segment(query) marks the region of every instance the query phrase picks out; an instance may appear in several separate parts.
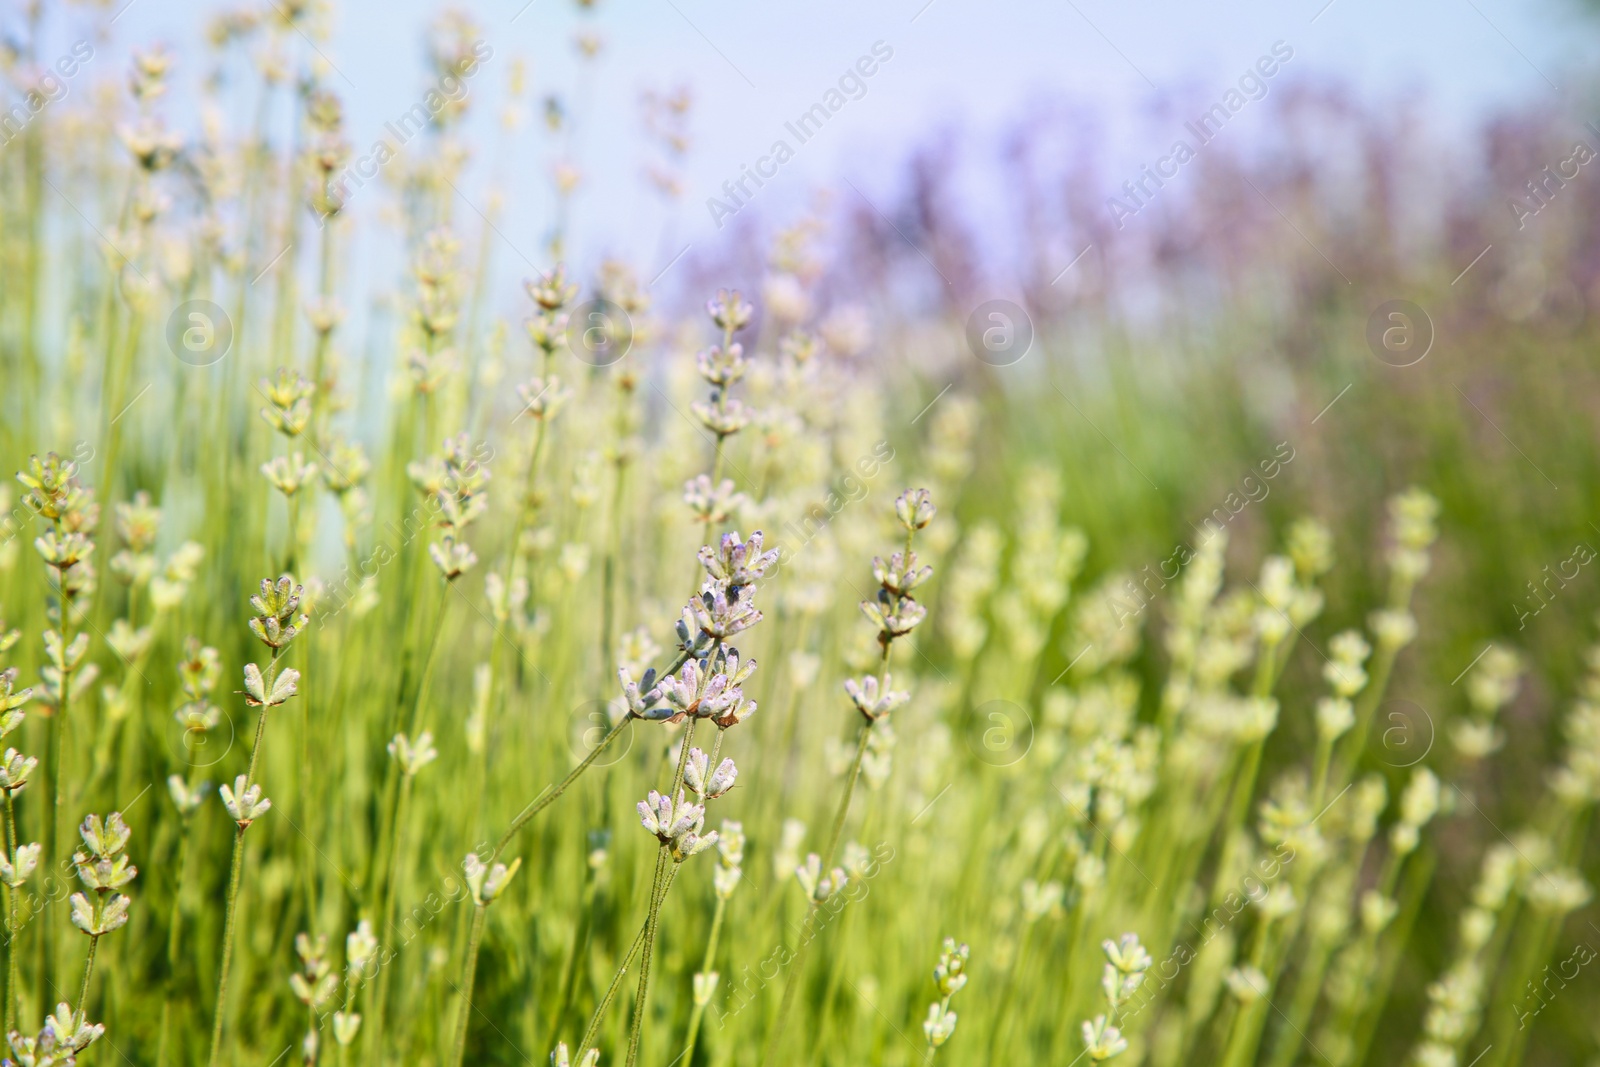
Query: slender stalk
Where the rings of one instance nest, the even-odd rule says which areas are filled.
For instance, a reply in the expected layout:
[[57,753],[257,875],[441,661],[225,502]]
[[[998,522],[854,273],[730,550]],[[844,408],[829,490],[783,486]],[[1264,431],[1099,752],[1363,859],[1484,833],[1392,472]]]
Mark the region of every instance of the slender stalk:
[[[17,999],[20,993],[18,906],[19,889],[7,886],[7,957],[5,1019],[6,1033],[16,1028],[17,1016]],[[17,846],[16,817],[12,790],[5,790],[5,829],[9,860],[15,862]]]
[[[658,849],[657,865],[652,887],[651,901],[641,958],[640,973],[626,1065],[632,1067],[636,1065],[648,1001],[648,994],[654,943],[658,931],[660,907],[666,897],[667,889],[679,863],[672,858],[669,845],[663,841]],[[669,796],[676,798],[681,788],[690,748],[699,718],[691,718],[680,746],[679,760]]]
[[439,642],[439,636],[442,629],[448,612],[450,589],[448,579],[444,584],[444,592],[436,618],[424,663],[424,669],[416,695],[410,725],[410,738],[415,741],[422,726],[424,705],[434,669]]
[[80,1013],[86,1012],[87,997],[96,954],[99,935],[91,935],[89,949],[86,957],[85,966],[75,1010]]
[[[800,980],[813,936],[812,927],[819,903],[813,898],[809,905],[784,989],[779,1008],[761,1060],[763,1065],[773,1062],[798,990]],[[831,869],[871,734],[872,722],[866,722],[859,728],[857,749],[835,817],[822,870],[826,871]],[[885,666],[887,662],[887,647],[885,653]]]
[[[535,441],[530,457],[522,501],[507,552],[506,579],[510,580],[522,535],[531,524],[531,520],[538,510],[535,501],[538,472],[548,430],[549,418],[540,417],[535,433]],[[546,363],[546,374],[548,377],[548,353]]]
[[1332,941],[1314,935],[1307,959],[1302,963],[1290,1008],[1267,1061],[1268,1067],[1289,1067],[1298,1051],[1323,988],[1324,980],[1333,947]]
[[1022,931],[1016,964],[1008,970],[1000,1001],[990,1028],[986,1060],[991,1063],[1001,1062],[998,1056],[1002,1040],[1009,1035],[1009,1015],[1015,996],[1017,977],[1025,972],[1025,965],[1032,939],[1029,935],[1032,931],[1032,923],[1026,923]]
[[[492,864],[500,855],[523,826],[536,815],[555,802],[621,733],[631,720],[631,716],[616,724],[589,753],[554,789],[531,802],[516,816],[497,842],[488,863]],[[470,1008],[471,976],[464,974],[460,985],[468,992],[463,1001],[463,1019]],[[681,785],[682,767],[687,757],[687,736],[679,767],[678,784]],[[464,966],[474,965],[476,950],[471,950]],[[686,651],[671,670],[675,671],[689,655]],[[659,865],[654,885],[659,886],[660,872]],[[658,891],[664,894],[664,888],[653,888],[652,897]],[[623,962],[624,971],[627,962],[626,958]]]
[[626,1063],[628,1067],[633,1067],[637,1060],[648,996],[650,968],[654,943],[658,928],[660,906],[665,896],[665,887],[670,881],[678,865],[671,860],[669,845],[663,843],[658,846],[656,870],[652,883],[651,900],[645,923],[640,968]]
[[288,495],[286,503],[287,507],[287,537],[288,543],[285,562],[279,573],[294,574],[298,556],[299,540],[299,492],[297,491]]
[[[315,934],[318,919],[316,846],[315,839],[318,834],[315,818],[316,813],[314,772],[316,766],[311,757],[313,685],[309,681],[300,695],[301,718],[300,729],[301,744],[300,787],[302,817],[307,824],[301,834],[303,873],[301,880],[305,894],[306,924],[308,930]],[[314,679],[318,676],[313,668],[313,657],[316,644],[316,634],[307,634],[305,650],[305,664],[309,678]]]
[[[713,965],[726,909],[726,899],[719,895],[713,916],[713,920],[701,969],[701,974],[709,974]],[[697,998],[691,1013],[685,1049],[679,1061],[686,1067],[692,1067],[693,1059],[700,1027],[706,1004]]]
[[[220,1060],[225,1014],[227,988],[235,933],[240,878],[243,862],[244,837],[249,822],[237,824],[226,901],[222,959],[219,971],[217,996],[214,1014],[211,1045],[208,1061],[209,1067],[216,1067]],[[261,750],[268,713],[268,707],[262,707],[258,719],[245,780],[245,790],[249,789],[253,781]],[[276,665],[282,649],[274,648],[264,682],[266,691],[271,692],[277,672]]]
[[226,901],[223,937],[223,953],[219,973],[218,988],[213,1022],[211,1044],[208,1060],[209,1067],[219,1067],[223,1032],[227,989],[233,946],[240,878],[243,858],[245,826],[238,826],[234,845]]
[[598,892],[598,872],[592,865],[588,873],[580,914],[571,952],[563,976],[561,989],[550,1027],[552,1036],[546,1044],[553,1044],[571,1007],[576,985],[579,962],[586,950],[594,917],[595,903]]
[[[317,329],[312,365],[312,381],[315,388],[312,398],[311,440],[319,442],[325,439],[325,416],[327,404],[326,373],[326,356],[331,340],[330,331]],[[331,299],[333,291],[333,267],[334,227],[337,216],[331,214],[322,219],[319,262],[320,278],[319,292],[325,304]]]
[[[57,829],[61,804],[61,766],[64,729],[71,703],[73,672],[70,668],[61,672],[59,708],[48,720],[46,760],[48,783],[49,806],[44,816],[42,861],[54,868],[58,838]],[[51,915],[54,894],[46,894],[41,916],[40,931],[40,963],[37,1002],[46,1005],[54,988],[54,954],[52,950]],[[63,581],[63,571],[57,570],[62,649],[70,648],[73,638],[72,616],[74,597],[67,593]],[[55,522],[58,536],[63,531],[59,517]]]
[[170,1016],[172,1012],[178,962],[182,920],[181,907],[184,874],[187,868],[190,843],[190,816],[184,816],[181,822],[174,891],[169,923],[167,945],[167,971],[157,1058],[158,1067],[165,1067],[169,1061]]
[[[387,939],[393,926],[394,911],[399,893],[402,870],[402,856],[406,842],[406,819],[413,779],[411,775],[402,773],[395,805],[389,869],[384,891],[381,917],[380,938]],[[382,1062],[383,1024],[386,1012],[390,973],[395,960],[391,960],[391,965],[381,968],[376,986],[369,998],[373,1017],[369,1040],[370,1056],[374,1062]]]
[[463,1059],[470,1013],[476,965],[486,919],[487,906],[481,904],[476,906],[471,928],[463,971],[464,977],[452,1056],[449,1061],[450,1067],[460,1067]]
[[[515,816],[505,832],[500,837],[488,862],[492,863],[504,850],[522,827],[531,819],[553,803],[581,776],[633,720],[629,717],[616,724],[570,773],[549,792],[537,797]],[[671,666],[663,673],[672,675],[689,659],[689,652],[682,652]],[[681,786],[681,769],[677,783]]]
[[1322,738],[1320,733],[1315,750],[1311,810],[1320,812],[1326,789],[1333,752],[1333,741]]
[[631,719],[625,719],[610,730],[586,757],[559,783],[549,792],[533,800],[516,816],[497,842],[490,860],[497,858],[524,825],[531,819],[557,800],[620,734],[628,725]]
[[[648,920],[642,925],[634,941],[622,958],[618,970],[592,1015],[590,1022],[580,1043],[576,1061],[581,1062],[584,1054],[593,1047],[604,1016],[619,989],[627,971],[629,963],[644,941],[648,927]],[[679,868],[675,867],[669,871],[663,892],[669,888]]]

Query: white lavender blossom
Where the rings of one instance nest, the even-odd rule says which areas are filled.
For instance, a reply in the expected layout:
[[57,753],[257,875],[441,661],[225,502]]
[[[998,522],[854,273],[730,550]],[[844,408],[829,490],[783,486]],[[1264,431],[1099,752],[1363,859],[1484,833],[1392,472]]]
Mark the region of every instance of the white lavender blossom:
[[623,691],[623,701],[629,715],[651,721],[658,721],[670,718],[675,714],[674,706],[660,704],[664,694],[662,688],[656,685],[656,673],[654,668],[646,669],[640,682],[634,682],[626,665],[618,668],[618,675]]
[[896,499],[895,508],[897,518],[908,531],[923,529],[931,522],[936,512],[928,489],[908,489]]
[[280,705],[297,694],[297,685],[300,676],[298,670],[284,669],[274,676],[269,690],[259,666],[248,662],[243,669],[245,689],[246,705],[254,707],[271,707]]
[[308,616],[298,610],[304,590],[287,575],[282,575],[275,584],[269,579],[262,579],[259,594],[252,596],[249,601],[256,614],[249,621],[250,630],[265,644],[275,649],[283,649],[303,630],[308,621]]
[[842,868],[835,867],[825,877],[821,857],[815,853],[810,853],[803,864],[795,868],[794,874],[808,898],[819,903],[826,900],[845,886],[848,876]]
[[718,897],[724,900],[729,899],[742,879],[742,866],[745,838],[740,821],[724,820],[719,832],[717,845],[720,860],[713,874],[713,887]]
[[711,527],[725,522],[749,502],[746,494],[736,491],[734,483],[731,479],[723,478],[714,486],[709,475],[700,474],[686,482],[684,486],[684,500],[700,521]]
[[0,856],[0,882],[14,889],[20,887],[37,867],[42,848],[37,842],[18,846],[11,857]]
[[1118,1027],[1109,1024],[1106,1016],[1101,1014],[1095,1016],[1092,1020],[1083,1022],[1081,1028],[1086,1054],[1091,1062],[1100,1063],[1115,1057],[1125,1050],[1128,1046]]
[[575,1066],[571,1061],[568,1047],[565,1042],[559,1042],[550,1056],[551,1067],[597,1067],[599,1061],[600,1053],[598,1049],[592,1048],[582,1054]]
[[24,755],[11,748],[7,748],[0,760],[0,790],[13,794],[19,793],[27,785],[31,775],[38,765],[38,758]]
[[930,1003],[928,1015],[922,1026],[930,1049],[936,1049],[944,1045],[954,1033],[958,1019],[957,1013],[944,1008],[940,1003]]
[[894,552],[887,563],[880,557],[873,557],[873,576],[884,589],[897,596],[904,596],[933,576],[933,568],[927,565],[919,566],[916,553]]
[[765,576],[766,571],[778,561],[779,553],[775,550],[762,552],[763,533],[759,530],[752,533],[748,541],[742,541],[737,531],[723,534],[716,549],[703,545],[697,556],[711,580],[725,587],[733,589],[753,584]]
[[84,1010],[74,1012],[66,1002],[59,1002],[53,1014],[47,1015],[45,1023],[47,1029],[55,1033],[59,1045],[69,1049],[75,1054],[81,1052],[105,1033],[104,1024],[89,1024]]
[[709,764],[710,757],[698,748],[691,748],[684,770],[684,780],[692,792],[703,801],[720,798],[732,789],[738,773],[732,758],[724,758],[716,768],[712,769]]
[[1348,630],[1335,635],[1329,646],[1330,660],[1324,666],[1324,678],[1334,690],[1336,695],[1345,699],[1353,697],[1365,687],[1368,679],[1363,665],[1372,650],[1359,632]]
[[857,709],[870,721],[882,718],[910,700],[910,692],[891,690],[887,674],[881,687],[877,676],[867,675],[859,679],[846,679],[843,686]]
[[491,866],[487,864],[475,853],[468,853],[463,862],[463,871],[475,904],[482,908],[501,896],[520,868],[521,857],[514,859],[511,864],[495,863]]
[[554,419],[573,396],[573,390],[563,384],[558,376],[552,375],[546,377],[535,376],[518,388],[517,392],[524,405],[521,413],[540,420]]
[[686,801],[681,793],[675,801],[652,790],[646,799],[637,805],[643,827],[672,849],[674,858],[680,861],[715,845],[718,839],[717,831],[703,832],[705,806]]
[[271,801],[262,795],[260,784],[248,784],[246,775],[239,775],[231,787],[225,783],[219,786],[219,794],[226,810],[240,828],[244,829],[271,809]]
[[341,1048],[349,1048],[354,1042],[359,1032],[362,1020],[361,1013],[349,1012],[340,1010],[333,1013],[331,1022],[334,1036],[336,1041]]
[[702,378],[709,384],[722,388],[732,385],[743,377],[750,362],[744,356],[743,346],[736,342],[726,346],[713,345],[696,353],[697,368]]
[[387,750],[399,765],[403,774],[413,776],[423,767],[437,759],[438,753],[433,744],[433,737],[430,731],[424,730],[418,736],[415,741],[411,741],[404,732],[397,733],[388,745]]
[[1107,960],[1102,978],[1102,989],[1114,1014],[1128,1001],[1143,981],[1144,974],[1154,962],[1135,933],[1124,933],[1118,941],[1106,940],[1102,942],[1102,948]]
[[691,600],[684,610],[683,619],[684,624],[713,640],[726,640],[759,623],[764,615],[752,605],[749,587],[727,587],[709,582],[707,587]]

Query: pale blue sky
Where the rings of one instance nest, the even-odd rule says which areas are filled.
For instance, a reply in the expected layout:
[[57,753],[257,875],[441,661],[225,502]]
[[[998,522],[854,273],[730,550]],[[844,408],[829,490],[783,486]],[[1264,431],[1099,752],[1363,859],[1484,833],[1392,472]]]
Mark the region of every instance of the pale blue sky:
[[[631,253],[647,276],[683,245],[717,240],[705,200],[768,149],[789,121],[820,100],[845,70],[882,40],[894,56],[759,194],[753,206],[767,218],[791,216],[817,184],[847,176],[869,196],[887,196],[909,148],[939,128],[961,128],[989,149],[1032,102],[1064,96],[1091,107],[1105,131],[1113,164],[1130,174],[1169,146],[1175,123],[1151,117],[1158,90],[1195,103],[1215,100],[1277,40],[1294,48],[1285,75],[1340,77],[1371,101],[1419,97],[1442,129],[1460,128],[1496,106],[1553,96],[1549,79],[1565,92],[1600,31],[1560,0],[1420,0],[1402,4],[1372,0],[1222,0],[1213,3],[977,0],[812,0],[806,4],[734,3],[727,0],[605,0],[583,17],[570,0],[469,3],[496,54],[472,82],[475,128],[487,132],[513,56],[527,60],[535,92],[559,91],[578,108],[579,164],[587,179],[574,216],[574,235],[590,255],[601,249]],[[331,82],[347,99],[352,141],[364,147],[423,90],[421,34],[440,5],[419,0],[346,0],[339,5],[327,56],[338,69]],[[639,184],[644,161],[637,101],[642,88],[694,86],[693,146],[681,208],[668,217]],[[548,144],[535,121],[518,136],[509,157],[506,269],[528,273],[520,258],[541,259],[539,238],[548,216]],[[120,44],[163,40],[193,56],[206,5],[187,0],[134,0],[115,24]],[[576,101],[575,31],[592,25],[607,42],[585,101]],[[478,169],[462,192],[481,206],[486,168]],[[978,200],[1004,198],[1004,190],[978,177],[973,186]]]

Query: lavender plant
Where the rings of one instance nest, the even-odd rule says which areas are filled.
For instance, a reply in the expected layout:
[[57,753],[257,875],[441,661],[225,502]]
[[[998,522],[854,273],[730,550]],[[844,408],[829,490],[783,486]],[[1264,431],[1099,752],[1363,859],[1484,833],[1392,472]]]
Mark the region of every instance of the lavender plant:
[[[1600,792],[1600,658],[1563,613],[1589,607],[1571,568],[1529,566],[1539,610],[1498,619],[1483,603],[1510,564],[1568,519],[1530,505],[1528,471],[1465,450],[1450,410],[1397,409],[1338,353],[1290,364],[1268,353],[1175,369],[1166,348],[1097,384],[1091,335],[1146,352],[1067,290],[1038,285],[1039,356],[1011,369],[965,363],[963,273],[907,314],[917,264],[821,207],[768,238],[754,225],[736,262],[695,255],[667,274],[590,254],[582,147],[590,92],[501,54],[503,44],[460,12],[434,23],[404,151],[354,143],[324,5],[291,2],[219,12],[202,62],[158,48],[115,59],[113,12],[73,11],[94,29],[70,95],[30,108],[56,10],[33,4],[0,57],[29,121],[0,149],[0,445],[19,480],[0,500],[0,673],[6,1064],[493,1063],[548,1051],[555,1067],[1023,1063],[1508,1065],[1591,1053],[1582,959],[1593,908],[1592,806]],[[1296,433],[1249,507],[1199,499],[1258,427],[1235,403],[1240,380],[1323,399],[1355,379],[1338,417],[1378,410],[1361,434],[1250,394]],[[499,277],[516,235],[475,159],[551,211],[519,312]],[[672,157],[652,188],[671,203],[690,148],[688,96],[652,94],[652,132]],[[1494,373],[1542,422],[1507,422],[1529,456],[1553,465],[1533,428],[1567,424],[1502,359]],[[576,26],[580,79],[594,76],[607,45],[587,3]],[[1206,310],[1230,349],[1260,353],[1254,317]],[[1430,436],[1356,479],[1400,422]],[[544,138],[549,182],[513,169],[521,139]],[[930,262],[962,246],[925,204]],[[1334,299],[1306,320],[1356,337]],[[498,92],[498,123],[462,120]],[[1438,493],[1385,489],[1421,472]],[[246,629],[228,605],[255,588]],[[1052,381],[1082,410],[1063,423]],[[1082,318],[1069,336],[1051,299]]]

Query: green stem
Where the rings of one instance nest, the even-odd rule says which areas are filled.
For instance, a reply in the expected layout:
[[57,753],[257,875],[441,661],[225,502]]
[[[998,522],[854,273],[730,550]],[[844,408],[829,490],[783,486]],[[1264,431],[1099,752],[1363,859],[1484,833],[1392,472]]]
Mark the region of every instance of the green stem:
[[1319,735],[1315,751],[1311,811],[1321,811],[1326,789],[1333,751],[1333,742],[1324,738]]
[[[492,863],[504,850],[520,829],[531,819],[553,803],[573,784],[620,734],[632,720],[631,716],[614,725],[589,754],[551,791],[536,798],[514,817],[508,828],[500,837],[488,862]],[[688,660],[690,653],[682,651],[673,664],[663,673],[669,675],[675,673]],[[681,786],[681,769],[677,783]]]
[[476,965],[486,919],[487,905],[478,905],[475,910],[466,955],[460,1007],[452,1056],[449,1062],[450,1067],[460,1067],[463,1059],[471,1005]]
[[287,531],[288,543],[285,563],[280,573],[293,574],[297,562],[299,539],[298,533],[299,521],[299,491],[289,494],[286,501],[287,509]]
[[184,816],[181,823],[175,882],[169,924],[167,944],[167,967],[157,1061],[159,1067],[166,1067],[169,1060],[170,1018],[172,1010],[182,923],[181,906],[184,874],[187,867],[190,838],[190,816]]
[[[726,911],[726,898],[719,895],[714,912],[713,921],[701,970],[701,974],[710,974],[714,961],[720,933]],[[685,1050],[679,1060],[685,1067],[692,1067],[699,1031],[706,1004],[697,998],[691,1014]],[[714,993],[714,988],[708,996]]]
[[[384,892],[381,918],[380,937],[386,940],[390,937],[395,907],[400,890],[407,810],[412,784],[412,775],[402,773],[395,806],[389,869]],[[376,986],[369,998],[373,1017],[369,1040],[369,1047],[373,1061],[378,1063],[382,1058],[383,1029],[390,973],[397,959],[391,959],[390,964],[380,970]]]
[[86,1015],[87,998],[96,954],[99,935],[91,935],[89,948],[86,958],[84,972],[75,1009],[78,1013]]
[[1017,977],[1025,971],[1025,963],[1031,942],[1032,923],[1025,923],[1020,938],[1020,945],[1015,965],[1008,970],[1000,1001],[991,1024],[986,1061],[992,1063],[1001,1062],[998,1057],[1002,1040],[1009,1035],[1009,1029],[1006,1025],[1014,999]]
[[[7,922],[7,958],[5,1018],[6,1033],[16,1029],[17,1013],[17,999],[20,993],[20,973],[18,953],[18,898],[20,887],[15,888],[7,886],[8,917]],[[5,790],[5,828],[9,859],[15,863],[17,848],[16,817],[12,790]]]
[[[591,1019],[579,1047],[575,1062],[581,1062],[584,1054],[594,1046],[604,1015],[615,997],[626,974],[629,963],[644,942],[648,927],[648,920],[642,925],[634,941],[622,958],[618,970],[592,1015]],[[669,872],[665,888],[669,888],[678,868],[674,867]]]
[[1290,1008],[1267,1062],[1269,1067],[1290,1067],[1300,1047],[1323,988],[1324,980],[1334,943],[1314,934],[1309,957],[1301,966]]
[[1374,656],[1368,683],[1356,702],[1354,728],[1341,740],[1335,762],[1338,772],[1336,776],[1337,783],[1347,782],[1353,777],[1367,741],[1372,719],[1380,703],[1401,647],[1381,641]]
[[227,988],[232,954],[239,887],[243,858],[245,825],[239,825],[237,829],[232,858],[226,901],[223,937],[223,952],[219,975],[210,1051],[208,1058],[209,1067],[219,1067],[224,1023]]
[[[245,785],[247,790],[253,783],[264,736],[264,729],[267,719],[268,708],[263,706],[259,714],[249,759]],[[277,674],[276,664],[281,654],[281,649],[274,647],[264,681],[264,692],[271,693]]]
[[[654,943],[658,932],[660,908],[667,894],[667,888],[680,862],[671,857],[670,847],[664,840],[659,847],[656,870],[652,885],[651,900],[641,958],[640,972],[626,1067],[635,1067],[642,1037],[642,1029],[648,1003],[648,994]],[[690,719],[681,743],[678,764],[669,796],[676,802],[681,789],[692,740],[700,719],[696,717]]]
[[[791,1012],[812,938],[811,929],[819,903],[813,898],[810,903],[790,970],[786,980],[778,1012],[761,1061],[763,1065],[772,1063],[783,1034],[788,1016]],[[836,813],[822,870],[831,870],[856,785],[859,778],[873,723],[868,721],[859,728],[857,751]],[[884,659],[885,673],[888,660],[888,649],[886,645]]]
[[[227,895],[223,936],[223,954],[218,976],[218,990],[213,1023],[211,1047],[208,1059],[209,1067],[217,1067],[220,1057],[225,1015],[226,997],[235,933],[240,878],[243,864],[244,835],[249,823],[238,824],[234,846]],[[245,790],[249,789],[253,782],[262,746],[268,709],[263,706],[259,714],[245,779]],[[266,692],[271,692],[276,676],[276,665],[282,650],[274,647],[264,682]]]
[[[58,838],[57,829],[61,804],[61,764],[66,720],[70,709],[73,671],[69,669],[61,672],[60,706],[48,722],[46,759],[48,776],[49,807],[44,815],[42,863],[47,864],[47,870],[54,870]],[[40,950],[41,956],[37,994],[38,1003],[47,1004],[54,989],[54,963],[50,914],[55,893],[47,893],[44,900],[40,928]],[[59,601],[63,651],[70,646],[72,641],[72,597],[65,593],[62,582],[62,574],[58,570],[58,589],[62,590]],[[59,534],[62,525],[57,519],[56,526]]]
[[594,748],[554,789],[531,802],[516,816],[496,844],[490,862],[497,858],[524,825],[560,797],[571,785],[599,756],[627,726],[632,719],[626,718],[610,730]]
[[410,726],[410,739],[415,741],[421,728],[425,698],[430,685],[435,664],[440,634],[448,612],[450,587],[447,579],[444,584],[444,593],[430,639],[422,676],[416,695]]
[[594,918],[595,904],[598,893],[598,871],[592,865],[589,870],[579,920],[567,966],[564,970],[561,990],[551,1025],[552,1036],[548,1044],[554,1044],[573,1002],[579,964],[586,950]]

